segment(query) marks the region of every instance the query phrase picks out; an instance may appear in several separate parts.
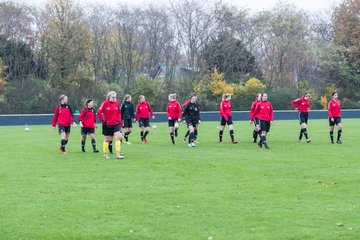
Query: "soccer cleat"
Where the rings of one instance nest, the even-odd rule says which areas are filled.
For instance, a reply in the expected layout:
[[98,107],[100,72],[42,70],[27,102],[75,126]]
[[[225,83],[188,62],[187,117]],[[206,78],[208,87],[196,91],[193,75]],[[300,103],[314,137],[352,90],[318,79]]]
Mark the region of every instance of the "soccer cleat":
[[253,143],[257,143],[257,142],[254,138]]
[[341,140],[337,140],[336,143],[338,144],[342,144],[342,141]]
[[189,145],[187,146],[192,147],[192,144],[190,143],[187,144]]
[[220,144],[223,144],[223,141],[219,141]]
[[104,155],[104,159],[107,160],[109,159],[109,157],[106,153],[106,155]]
[[95,150],[97,149],[93,150],[94,153],[98,153],[99,151],[100,150]]
[[192,142],[191,145],[192,147],[196,147],[196,146],[195,142]]
[[184,138],[183,141],[184,143],[188,142],[186,140],[188,139]]
[[117,155],[116,158],[117,159],[124,159],[124,157],[122,153],[121,153]]
[[144,143],[147,143],[147,139],[144,137],[143,139]]
[[82,148],[82,152],[85,152],[85,150],[86,149]]
[[264,143],[264,145],[266,149],[270,149],[268,145],[266,144],[268,143]]
[[67,154],[67,152],[60,147],[60,154]]
[[237,140],[233,140],[232,143],[233,144],[237,144],[239,142]]
[[131,145],[131,142],[127,141],[126,140],[126,144]]
[[311,141],[310,137],[309,139],[306,140],[307,143],[310,143]]
[[109,152],[110,155],[113,155],[113,152]]
[[257,145],[261,148],[262,148],[262,143],[260,141]]
[[334,141],[331,141],[331,144],[334,144]]
[[303,141],[300,139],[299,138],[298,143],[301,143]]

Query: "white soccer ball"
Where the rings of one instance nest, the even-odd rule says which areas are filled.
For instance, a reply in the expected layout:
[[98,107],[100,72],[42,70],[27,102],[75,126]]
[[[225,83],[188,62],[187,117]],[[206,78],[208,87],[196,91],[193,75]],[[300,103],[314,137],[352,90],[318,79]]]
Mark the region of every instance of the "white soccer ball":
[[155,130],[157,129],[157,126],[155,125],[151,127]]
[[28,127],[27,127],[23,130],[26,132],[30,132],[30,128]]

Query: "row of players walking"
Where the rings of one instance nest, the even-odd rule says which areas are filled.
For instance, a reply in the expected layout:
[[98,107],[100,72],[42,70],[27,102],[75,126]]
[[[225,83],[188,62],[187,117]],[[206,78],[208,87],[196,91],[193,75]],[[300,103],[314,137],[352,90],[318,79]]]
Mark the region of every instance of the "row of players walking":
[[[85,150],[85,145],[88,134],[92,144],[93,152],[98,154],[99,150],[96,147],[95,135],[96,121],[96,115],[102,123],[102,134],[104,135],[103,148],[104,159],[109,159],[109,154],[112,154],[113,144],[113,139],[115,139],[115,148],[116,158],[123,159],[124,157],[121,151],[122,135],[122,129],[124,129],[124,135],[125,143],[130,144],[129,137],[132,131],[134,119],[139,124],[140,130],[140,137],[142,145],[147,143],[147,137],[150,131],[150,115],[154,120],[155,116],[150,105],[145,99],[143,95],[139,96],[138,103],[135,109],[130,95],[126,94],[121,105],[117,102],[117,93],[111,90],[107,95],[107,99],[101,105],[97,111],[93,108],[94,102],[92,98],[86,101],[85,108],[81,110],[78,120],[81,128],[82,140],[81,144],[83,153]],[[175,139],[178,135],[179,124],[182,120],[186,123],[188,130],[184,137],[184,142],[188,141],[188,147],[195,147],[198,131],[198,127],[201,122],[200,113],[200,106],[197,102],[197,94],[192,94],[189,100],[182,105],[176,100],[176,94],[169,94],[169,102],[166,109],[171,142],[175,145]],[[274,118],[274,114],[272,105],[267,99],[267,93],[258,93],[252,105],[250,111],[250,124],[254,123],[253,138],[253,142],[257,144],[257,138],[260,137],[258,144],[259,147],[269,149],[267,142],[267,136]],[[58,130],[61,138],[60,153],[66,154],[65,148],[69,138],[71,125],[76,126],[71,107],[68,103],[68,99],[66,95],[62,95],[59,100],[60,102],[56,107],[52,123],[53,128],[58,124]],[[220,116],[219,143],[223,143],[223,135],[226,125],[228,125],[232,144],[238,143],[235,137],[231,109],[231,94],[225,93],[220,106]],[[293,109],[299,111],[300,131],[298,142],[301,142],[304,135],[307,143],[311,142],[307,131],[308,113],[311,107],[310,102],[310,94],[306,93],[300,98],[293,100],[291,104]],[[331,100],[328,105],[328,112],[330,131],[330,137],[331,143],[334,143],[334,126],[337,125],[338,129],[337,139],[336,143],[341,144],[342,125],[341,120],[341,105],[338,99],[338,92],[334,92]]]

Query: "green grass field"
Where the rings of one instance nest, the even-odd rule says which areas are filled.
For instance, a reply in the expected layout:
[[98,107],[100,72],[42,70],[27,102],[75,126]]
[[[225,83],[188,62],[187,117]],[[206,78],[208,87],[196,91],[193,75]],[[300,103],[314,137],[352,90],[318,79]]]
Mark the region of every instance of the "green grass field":
[[[104,160],[101,153],[93,154],[88,140],[86,154],[80,151],[80,128],[72,128],[71,138],[67,147],[68,155],[59,155],[59,135],[49,126],[30,126],[31,133],[24,133],[24,126],[0,127],[2,135],[0,169],[0,239],[138,239],[142,240],[199,239],[209,240],[238,239],[360,239],[359,211],[360,187],[360,160],[358,152],[359,119],[343,119],[344,126],[343,145],[329,144],[327,120],[311,120],[308,130],[313,142],[309,144],[297,142],[299,127],[297,121],[275,121],[268,138],[270,150],[261,149],[251,142],[252,128],[248,122],[235,122],[235,133],[240,144],[231,145],[228,129],[224,135],[224,144],[218,144],[218,122],[203,122],[199,130],[199,145],[194,149],[181,142],[186,129],[181,124],[180,135],[175,146],[170,143],[167,125],[160,123],[156,131],[152,130],[148,137],[149,144],[143,145],[139,144],[139,132],[137,126],[130,138],[132,145],[123,146],[124,160]],[[102,137],[98,129],[97,146],[102,149]]]

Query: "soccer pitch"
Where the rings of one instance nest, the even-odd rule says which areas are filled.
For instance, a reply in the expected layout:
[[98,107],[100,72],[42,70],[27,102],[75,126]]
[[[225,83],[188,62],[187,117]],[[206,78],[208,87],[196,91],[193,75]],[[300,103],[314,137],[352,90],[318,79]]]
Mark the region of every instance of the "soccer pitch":
[[[138,126],[130,136],[131,145],[123,145],[124,160],[104,160],[101,153],[92,153],[89,138],[86,144],[86,153],[81,152],[80,127],[73,128],[67,148],[68,155],[61,155],[58,151],[60,140],[56,130],[52,130],[51,126],[30,126],[30,132],[25,134],[23,126],[0,127],[2,135],[0,169],[0,239],[137,239],[141,240],[200,239],[208,240],[239,239],[360,239],[359,208],[360,190],[359,123],[359,119],[343,119],[343,145],[330,144],[327,120],[310,120],[308,130],[312,143],[298,143],[299,126],[298,121],[275,121],[268,136],[269,150],[261,149],[251,140],[253,126],[246,122],[235,122],[235,136],[240,144],[232,145],[227,127],[224,133],[224,144],[218,144],[218,122],[203,122],[200,126],[197,148],[190,148],[181,140],[186,130],[182,123],[175,146],[171,144],[167,123],[156,124],[159,128],[150,132],[147,145],[140,144]],[[102,151],[101,128],[97,128],[97,146]]]

